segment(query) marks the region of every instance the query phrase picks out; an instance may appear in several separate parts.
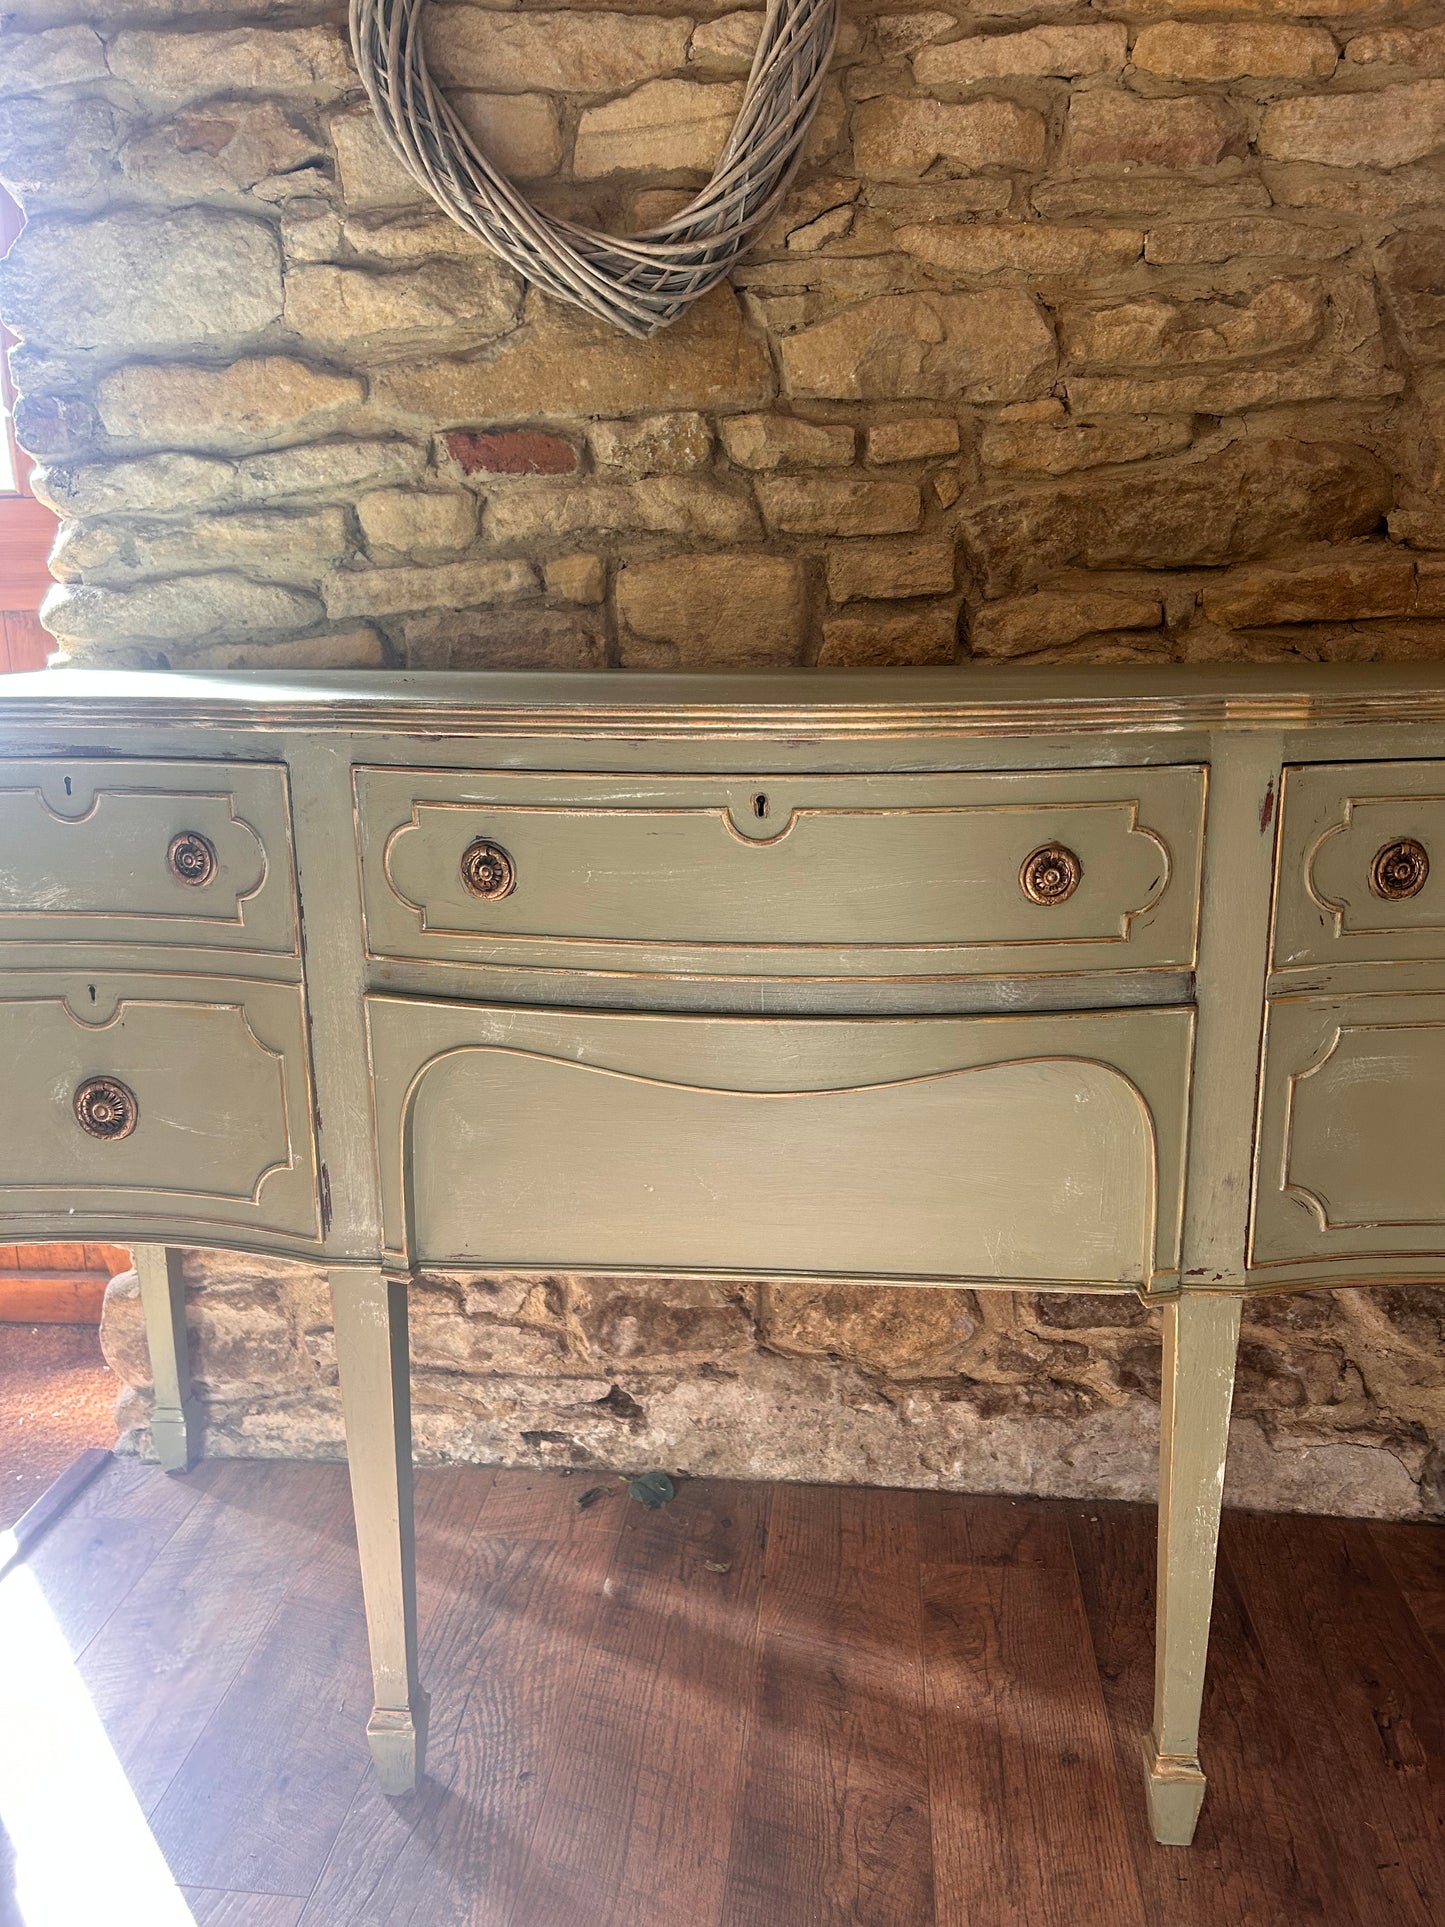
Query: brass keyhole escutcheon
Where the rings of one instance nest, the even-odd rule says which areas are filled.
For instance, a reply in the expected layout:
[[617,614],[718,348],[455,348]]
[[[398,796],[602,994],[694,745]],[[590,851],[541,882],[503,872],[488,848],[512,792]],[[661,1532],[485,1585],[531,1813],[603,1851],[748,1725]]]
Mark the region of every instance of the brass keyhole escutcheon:
[[183,830],[170,841],[167,853],[167,863],[172,875],[185,884],[198,887],[209,884],[215,877],[217,870],[217,857],[214,845],[201,833],[191,830]]
[[128,1086],[115,1077],[99,1076],[88,1079],[77,1088],[73,1097],[74,1114],[82,1130],[95,1139],[111,1142],[127,1137],[135,1129],[139,1112],[138,1101]]
[[1049,844],[1036,849],[1025,858],[1019,873],[1021,891],[1033,902],[1046,908],[1065,902],[1075,892],[1082,877],[1082,865],[1077,855],[1062,844]]
[[1369,882],[1372,892],[1378,897],[1388,901],[1403,901],[1418,895],[1427,881],[1430,865],[1427,851],[1417,839],[1406,837],[1391,842],[1378,851],[1371,865]]
[[513,859],[501,845],[489,839],[479,837],[466,850],[461,858],[460,871],[463,882],[468,891],[479,899],[497,901],[509,895],[515,886],[516,874]]

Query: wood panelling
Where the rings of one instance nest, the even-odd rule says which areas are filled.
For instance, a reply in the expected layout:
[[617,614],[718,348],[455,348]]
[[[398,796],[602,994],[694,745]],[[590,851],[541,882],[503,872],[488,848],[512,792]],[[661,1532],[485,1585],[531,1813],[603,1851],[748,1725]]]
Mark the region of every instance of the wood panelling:
[[[1445,1529],[1228,1515],[1205,1725],[1212,1790],[1192,1853],[1155,1846],[1137,1793],[1140,1733],[1150,1714],[1154,1520],[1150,1508],[689,1481],[668,1508],[647,1514],[604,1476],[449,1468],[418,1473],[419,1611],[434,1717],[428,1776],[417,1794],[388,1799],[376,1789],[352,1701],[366,1676],[344,1474],[339,1466],[209,1461],[182,1479],[114,1460],[0,1584],[0,1615],[39,1588],[199,1927],[1023,1927],[1364,1927],[1445,1919],[1445,1670],[1422,1622],[1445,1596]],[[66,1839],[73,1790],[42,1747],[32,1763]],[[13,1902],[0,1855],[0,1920]]]

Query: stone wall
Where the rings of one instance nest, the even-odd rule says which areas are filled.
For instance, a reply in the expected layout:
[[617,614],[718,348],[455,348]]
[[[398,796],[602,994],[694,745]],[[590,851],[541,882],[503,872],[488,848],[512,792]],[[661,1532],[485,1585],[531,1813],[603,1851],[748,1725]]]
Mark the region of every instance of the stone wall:
[[[1080,660],[1442,656],[1445,650],[1445,4],[1290,0],[989,0],[913,9],[848,0],[834,75],[793,194],[737,276],[656,341],[639,345],[533,295],[433,210],[386,154],[349,61],[340,8],[288,0],[0,0],[0,170],[30,218],[0,277],[0,312],[16,331],[21,437],[42,461],[35,486],[64,518],[46,620],[71,660],[96,664],[621,667]],[[428,1451],[1048,1490],[1147,1490],[1157,1347],[1147,1317],[1125,1301],[633,1286],[551,1278],[487,1288],[438,1282],[417,1301],[419,1436]],[[657,219],[703,178],[735,110],[758,15],[702,2],[577,0],[565,10],[432,0],[433,67],[477,136],[547,208],[617,228]],[[1236,1440],[1237,1491],[1256,1502],[1398,1512],[1436,1508],[1445,1402],[1436,1382],[1445,1294],[1280,1299],[1250,1314]],[[325,1308],[311,1275],[196,1259],[193,1313],[216,1450],[334,1449]],[[129,1295],[115,1292],[107,1342],[134,1385],[146,1379]]]

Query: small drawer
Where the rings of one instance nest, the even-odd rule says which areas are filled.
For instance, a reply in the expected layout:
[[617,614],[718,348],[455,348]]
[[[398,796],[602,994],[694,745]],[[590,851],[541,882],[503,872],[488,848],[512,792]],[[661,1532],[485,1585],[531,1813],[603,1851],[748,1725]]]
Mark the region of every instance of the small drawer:
[[374,958],[570,973],[876,979],[1017,975],[1193,967],[1205,772],[1191,766],[1117,770],[893,776],[616,776],[358,767],[355,778],[368,952]]
[[1377,1261],[1414,1256],[1439,1261],[1445,1246],[1445,997],[1437,993],[1279,998],[1268,1010],[1251,1256],[1255,1266],[1329,1260]]
[[1337,963],[1394,962],[1445,957],[1445,763],[1429,761],[1295,766],[1284,771],[1275,917],[1274,963],[1279,968]]
[[89,1236],[93,1227],[127,1237],[151,1221],[205,1231],[317,1236],[317,1204],[302,996],[298,987],[227,979],[104,974],[57,978],[19,971],[0,978],[0,1061],[6,1065],[4,1106],[0,1108],[0,1213],[6,1220],[53,1219]]
[[831,1275],[877,1281],[1156,1286],[1178,1277],[1184,1127],[1191,1064],[1192,1012],[1183,1008],[975,1018],[784,1019],[607,1013],[374,996],[367,999],[386,1248],[412,1264],[781,1277]]
[[0,761],[0,944],[81,944],[93,948],[155,945],[295,956],[297,934],[286,776],[280,765],[176,762],[59,757],[42,761]]

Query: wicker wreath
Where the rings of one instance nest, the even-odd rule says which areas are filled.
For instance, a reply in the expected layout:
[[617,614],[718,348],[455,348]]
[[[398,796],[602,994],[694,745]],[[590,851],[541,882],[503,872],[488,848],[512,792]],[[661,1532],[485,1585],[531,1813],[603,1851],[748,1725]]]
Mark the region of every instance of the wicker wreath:
[[353,52],[374,110],[393,151],[444,211],[536,286],[643,339],[669,324],[725,275],[787,191],[818,103],[837,32],[837,0],[770,0],[738,117],[711,180],[698,196],[666,222],[631,237],[613,237],[540,213],[478,148],[428,74],[420,27],[426,0],[349,0]]

